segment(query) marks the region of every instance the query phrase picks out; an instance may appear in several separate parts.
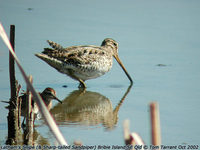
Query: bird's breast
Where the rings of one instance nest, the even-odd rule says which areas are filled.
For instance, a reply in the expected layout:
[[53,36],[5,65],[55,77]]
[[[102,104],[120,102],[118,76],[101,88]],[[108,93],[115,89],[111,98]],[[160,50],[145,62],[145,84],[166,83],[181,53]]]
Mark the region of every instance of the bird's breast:
[[[74,75],[79,78],[85,81],[86,80],[93,79],[101,76],[108,72],[111,69],[112,65],[112,57],[111,59],[107,59],[103,57],[100,59],[97,60],[99,61],[90,61],[89,63],[85,63],[77,65],[73,68]],[[68,65],[67,68],[69,68]],[[68,74],[67,72],[66,74]]]

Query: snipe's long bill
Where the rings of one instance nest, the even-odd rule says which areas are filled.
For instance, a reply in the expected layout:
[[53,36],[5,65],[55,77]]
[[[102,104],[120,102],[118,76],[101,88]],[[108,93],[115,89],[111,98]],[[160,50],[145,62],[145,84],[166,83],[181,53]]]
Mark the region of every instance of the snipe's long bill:
[[79,88],[86,88],[86,86],[84,82],[87,80],[92,79],[99,77],[103,75],[111,69],[113,62],[113,57],[115,58],[129,79],[132,85],[133,81],[131,77],[122,63],[119,58],[118,53],[118,43],[114,40],[110,38],[105,38],[101,45],[101,46],[86,45],[80,46],[73,46],[65,48],[58,44],[49,40],[47,41],[52,48],[44,48],[44,52],[35,55],[47,63],[58,71],[62,73],[66,74],[72,78],[80,82]]

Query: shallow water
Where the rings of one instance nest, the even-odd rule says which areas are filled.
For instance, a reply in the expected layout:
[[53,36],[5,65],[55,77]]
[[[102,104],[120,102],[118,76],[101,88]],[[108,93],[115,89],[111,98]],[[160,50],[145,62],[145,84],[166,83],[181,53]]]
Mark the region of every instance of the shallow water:
[[[5,1],[1,1],[0,10],[0,20],[9,34],[9,24],[15,24],[16,28],[16,52],[27,74],[33,75],[34,85],[37,90],[40,91],[47,87],[51,87],[55,89],[58,97],[64,101],[64,105],[60,106],[55,102],[52,112],[58,122],[60,129],[69,143],[71,143],[76,139],[81,140],[84,144],[91,145],[98,144],[111,145],[115,144],[124,145],[123,139],[122,124],[125,119],[130,119],[131,125],[131,131],[138,132],[148,145],[150,142],[150,129],[149,110],[148,106],[151,101],[157,101],[160,106],[161,129],[162,135],[162,143],[171,145],[175,144],[178,145],[183,143],[192,144],[199,144],[200,134],[199,128],[200,124],[199,116],[200,112],[199,106],[200,88],[200,63],[199,59],[200,55],[199,46],[200,48],[200,29],[199,10],[200,2],[196,0],[192,1],[183,0],[171,1],[125,1],[93,1],[89,0],[81,1],[67,1],[63,0],[57,1],[50,0],[36,1],[14,1],[9,0]],[[99,117],[94,115],[95,121],[91,123],[91,114],[89,113],[83,117],[81,112],[78,114],[67,111],[65,107],[70,105],[69,100],[70,94],[77,90],[78,83],[53,69],[45,63],[33,55],[36,53],[41,52],[43,48],[48,46],[46,42],[47,39],[57,42],[64,46],[81,45],[100,45],[103,39],[109,37],[115,39],[119,44],[119,55],[129,73],[133,78],[134,84],[130,91],[121,105],[117,113],[117,120],[112,125],[112,129],[106,127],[105,122],[102,118],[103,114]],[[100,96],[103,100],[99,102],[97,98],[95,102],[100,105],[109,105],[109,112],[113,112],[123,96],[126,92],[129,85],[129,80],[115,61],[113,67],[109,73],[97,79],[87,81],[87,91]],[[9,99],[8,51],[1,40],[0,42],[0,90],[1,100]],[[38,120],[36,130],[39,135],[38,141],[43,141],[47,143],[54,144],[55,140],[47,127],[42,120]],[[3,102],[0,106],[0,143],[5,144],[7,133],[7,111]],[[22,85],[23,89],[26,89],[24,82],[18,70],[16,70],[17,78]],[[85,116],[85,120],[81,123],[80,118],[84,119]],[[57,107],[63,111],[56,111]],[[63,88],[64,84],[68,88]],[[70,121],[69,116],[73,116]],[[64,115],[67,116],[65,120]]]

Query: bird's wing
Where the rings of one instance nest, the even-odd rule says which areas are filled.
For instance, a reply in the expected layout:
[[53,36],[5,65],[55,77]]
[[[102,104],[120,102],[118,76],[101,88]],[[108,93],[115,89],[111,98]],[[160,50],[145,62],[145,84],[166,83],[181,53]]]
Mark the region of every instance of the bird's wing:
[[66,50],[58,50],[49,48],[45,48],[43,52],[42,53],[50,57],[58,60],[68,64],[78,65],[81,64],[89,64],[90,62],[94,62],[98,60],[96,59],[101,59],[101,55],[102,56],[106,54],[106,51],[100,47],[94,46],[72,46],[70,47],[64,49]]

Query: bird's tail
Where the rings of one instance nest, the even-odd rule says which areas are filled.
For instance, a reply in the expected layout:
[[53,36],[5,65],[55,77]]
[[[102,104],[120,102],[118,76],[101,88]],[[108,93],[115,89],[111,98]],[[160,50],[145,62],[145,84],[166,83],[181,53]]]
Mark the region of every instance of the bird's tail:
[[61,45],[49,40],[47,40],[48,43],[53,49],[58,50],[64,50],[64,49]]

